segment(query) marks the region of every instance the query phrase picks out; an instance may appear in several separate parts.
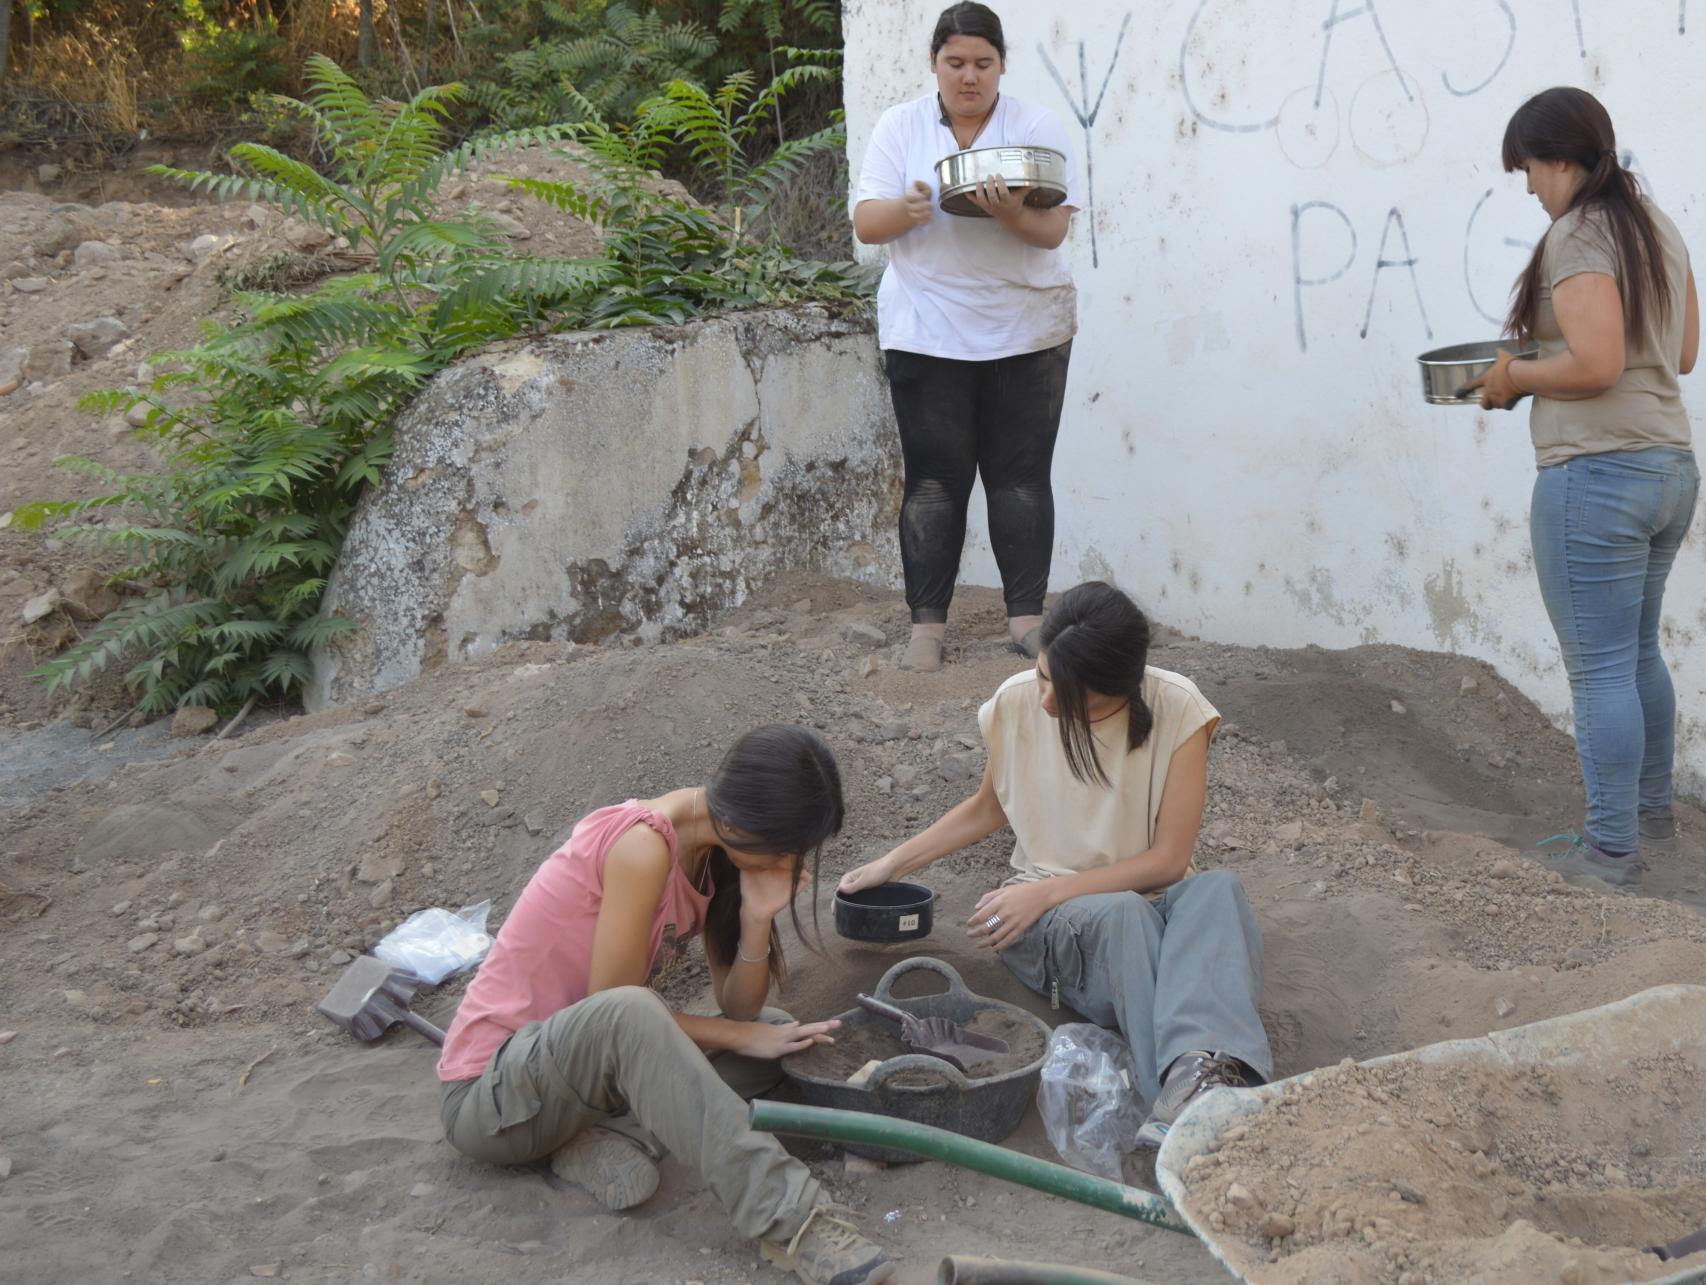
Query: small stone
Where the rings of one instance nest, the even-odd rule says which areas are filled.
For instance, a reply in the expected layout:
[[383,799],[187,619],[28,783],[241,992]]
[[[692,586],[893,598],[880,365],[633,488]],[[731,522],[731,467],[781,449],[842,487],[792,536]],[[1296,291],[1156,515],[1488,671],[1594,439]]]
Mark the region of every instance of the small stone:
[[61,596],[57,588],[50,589],[25,601],[20,613],[24,624],[34,624],[50,615],[60,607]]
[[223,911],[218,905],[210,904],[198,910],[195,917],[202,924],[212,923],[223,918]]
[[896,766],[892,773],[893,783],[896,789],[909,790],[918,783],[921,773],[917,766],[910,764],[901,764]]
[[262,953],[281,953],[287,949],[289,942],[283,935],[271,930],[262,930],[256,934],[254,939],[255,945]]
[[1401,716],[1407,713],[1406,706],[1400,701],[1395,699],[1390,702],[1390,709],[1393,714]]
[[328,962],[335,967],[345,966],[352,962],[354,956],[348,951],[340,948],[333,951],[329,957]]
[[1558,1278],[1560,1285],[1587,1285],[1589,1278],[1586,1269],[1578,1259],[1569,1259],[1560,1267]]
[[1566,950],[1564,958],[1564,967],[1569,970],[1593,963],[1593,953],[1586,948],[1577,946]]
[[87,1008],[89,1001],[87,993],[79,989],[69,989],[63,992],[63,997],[67,1006],[76,1009]]
[[31,381],[44,382],[64,377],[70,373],[76,349],[69,339],[54,339],[31,347],[29,356],[26,362],[25,375]]
[[473,719],[477,719],[486,717],[488,712],[484,707],[477,705],[471,705],[464,708],[463,712],[466,717]]
[[480,797],[486,804],[489,807],[495,808],[501,802],[501,792],[495,789],[487,789],[480,792]]
[[1492,753],[1487,756],[1486,761],[1489,765],[1495,768],[1501,768],[1505,766],[1506,761],[1503,755],[1496,753]]
[[1234,1182],[1229,1185],[1225,1194],[1225,1202],[1235,1207],[1246,1210],[1253,1210],[1258,1207],[1258,1202],[1254,1194],[1241,1184]]
[[878,795],[889,796],[893,794],[895,783],[891,776],[883,776],[876,779],[874,787]]
[[530,836],[539,836],[545,830],[545,821],[536,813],[525,813],[522,819],[524,828]]
[[46,278],[36,277],[19,277],[12,279],[10,283],[17,292],[25,294],[36,294],[46,291],[50,283]]
[[51,1056],[56,1060],[60,1060],[73,1055],[74,1051],[71,1046],[62,1046],[54,1050]]
[[411,1197],[421,1198],[432,1195],[435,1189],[432,1183],[424,1182],[418,1182],[411,1187],[410,1192]]
[[89,268],[114,262],[122,257],[118,249],[105,241],[97,240],[88,240],[77,246],[73,254],[73,263],[80,268]]
[[438,778],[433,778],[428,781],[425,792],[428,798],[434,800],[440,797],[442,790],[442,783]]
[[13,1171],[13,1162],[10,1157],[4,1156],[0,1156],[0,1183],[9,1179]]
[[1274,839],[1283,847],[1288,846],[1294,846],[1301,841],[1303,833],[1303,824],[1300,819],[1281,824],[1273,832]]
[[938,773],[945,781],[954,782],[968,780],[979,774],[982,768],[982,756],[975,752],[967,751],[944,756],[938,764]]
[[67,611],[74,619],[85,621],[97,620],[109,614],[122,604],[119,595],[107,586],[105,577],[93,568],[83,567],[73,572],[60,587],[61,597]]
[[1495,999],[1494,1007],[1497,1017],[1503,1019],[1515,1011],[1516,1005],[1508,997],[1500,996]]
[[502,236],[510,240],[527,240],[532,238],[533,232],[519,220],[509,215],[495,211],[487,211],[484,217],[490,220]]
[[1292,1218],[1282,1213],[1270,1212],[1265,1217],[1262,1224],[1262,1234],[1272,1239],[1283,1239],[1292,1235],[1295,1229],[1295,1225]]
[[1383,819],[1381,811],[1377,803],[1373,799],[1363,798],[1359,814],[1361,821],[1377,825],[1381,824]]
[[66,336],[86,359],[95,360],[105,356],[131,333],[129,327],[115,317],[105,316],[89,322],[72,324],[66,328]]
[[388,879],[401,875],[405,867],[405,862],[402,856],[394,853],[388,854],[369,850],[364,855],[356,873],[357,881],[368,884],[378,884]]
[[138,401],[129,407],[125,413],[124,420],[129,427],[135,429],[145,428],[153,409],[152,405],[146,401]]
[[1466,695],[1471,694],[1478,690],[1479,686],[1478,680],[1472,676],[1466,676],[1462,678],[1459,686],[1460,694]]
[[394,890],[394,880],[387,878],[374,888],[368,899],[370,906],[376,909],[381,908],[389,903],[392,898]]
[[868,654],[861,663],[858,670],[858,676],[863,679],[872,677],[881,668],[876,654]]
[[326,761],[327,765],[334,768],[343,768],[351,766],[356,762],[355,756],[347,751],[339,750],[328,754]]
[[278,1278],[282,1271],[282,1263],[268,1264],[252,1265],[249,1269],[251,1276],[263,1278]]
[[29,351],[22,347],[15,347],[0,353],[0,397],[16,391],[22,384]]
[[64,172],[64,168],[60,164],[49,162],[43,162],[37,166],[37,179],[39,184],[46,186],[59,180]]
[[1489,870],[1489,877],[1495,879],[1507,879],[1519,877],[1520,873],[1520,868],[1516,862],[1507,858],[1500,858],[1493,863]]
[[844,1156],[844,1172],[849,1177],[868,1177],[887,1172],[888,1166],[884,1162],[849,1153]]
[[199,929],[187,936],[174,940],[173,947],[174,952],[180,956],[191,957],[201,954],[207,949],[207,944]]
[[186,738],[206,734],[212,731],[219,721],[217,712],[210,708],[198,706],[186,706],[178,709],[173,718],[170,729],[171,737]]
[[234,243],[235,238],[229,235],[210,233],[204,233],[195,237],[184,247],[187,255],[192,261],[198,262]]
[[842,632],[843,638],[848,642],[866,646],[882,646],[886,644],[887,638],[883,631],[865,622],[851,622],[844,626]]
[[282,230],[285,240],[295,249],[303,253],[312,253],[330,245],[333,235],[318,226],[306,222],[298,218],[293,217],[286,220]]
[[127,950],[133,954],[139,954],[148,950],[160,940],[160,934],[156,932],[146,932],[132,938],[127,944]]

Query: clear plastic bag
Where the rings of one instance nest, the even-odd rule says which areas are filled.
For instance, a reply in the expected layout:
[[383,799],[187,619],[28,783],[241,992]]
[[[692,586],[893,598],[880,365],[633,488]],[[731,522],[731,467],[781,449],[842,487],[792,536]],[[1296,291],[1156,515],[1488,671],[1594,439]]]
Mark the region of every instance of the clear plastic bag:
[[1091,1024],[1064,1024],[1054,1030],[1041,1074],[1037,1103],[1050,1141],[1068,1165],[1116,1181],[1123,1181],[1122,1157],[1134,1149],[1145,1111],[1137,1090],[1129,1046],[1119,1033]]
[[491,906],[489,900],[452,912],[443,908],[431,908],[417,912],[387,935],[373,949],[373,954],[384,962],[409,973],[426,983],[435,984],[456,973],[476,965],[483,960],[492,943],[484,927]]

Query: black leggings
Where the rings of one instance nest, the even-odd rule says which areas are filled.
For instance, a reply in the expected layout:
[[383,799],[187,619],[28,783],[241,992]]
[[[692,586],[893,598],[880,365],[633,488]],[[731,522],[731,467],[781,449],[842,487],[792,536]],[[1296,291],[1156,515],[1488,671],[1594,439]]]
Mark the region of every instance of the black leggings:
[[887,348],[883,354],[903,452],[906,482],[898,527],[907,599],[913,623],[945,623],[958,572],[972,487],[980,472],[987,497],[989,531],[1009,617],[1042,614],[1052,554],[1054,518],[1050,471],[1063,402],[1071,347],[1071,340],[1052,349],[987,361],[955,360]]

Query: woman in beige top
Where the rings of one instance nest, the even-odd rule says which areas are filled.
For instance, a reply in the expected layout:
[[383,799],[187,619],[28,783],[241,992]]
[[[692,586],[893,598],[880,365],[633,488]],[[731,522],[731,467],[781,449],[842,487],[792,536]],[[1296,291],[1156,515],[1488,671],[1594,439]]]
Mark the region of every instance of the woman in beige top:
[[1526,394],[1535,397],[1529,424],[1539,467],[1531,505],[1531,535],[1538,579],[1571,685],[1576,739],[1588,797],[1585,830],[1542,842],[1538,858],[1570,879],[1589,877],[1632,890],[1640,882],[1642,844],[1666,844],[1675,834],[1671,803],[1676,698],[1658,643],[1665,582],[1694,512],[1699,480],[1678,379],[1693,370],[1699,347],[1699,302],[1686,248],[1675,225],[1618,162],[1613,124],[1603,106],[1585,90],[1560,86],[1527,100],[1510,119],[1502,144],[1505,170],[1521,170],[1552,221],[1517,284],[1508,330],[1539,345],[1539,359],[1514,361],[1505,353],[1480,383],[1488,407],[1508,408]]
[[1238,880],[1226,871],[1192,872],[1191,857],[1204,808],[1209,744],[1220,715],[1188,678],[1146,664],[1149,624],[1129,597],[1109,585],[1091,581],[1065,592],[1044,618],[1036,667],[1010,677],[978,713],[989,761],[978,790],[913,839],[843,877],[841,890],[850,891],[898,879],[1010,825],[1015,835],[1011,877],[979,900],[968,930],[1029,988],[1105,1027],[1117,1028],[1130,1046],[1139,1090],[1152,1109],[1135,1142],[1156,1147],[1188,1101],[1213,1086],[1260,1083],[1273,1072],[1269,1047],[1257,1009],[1262,973],[1261,935]]

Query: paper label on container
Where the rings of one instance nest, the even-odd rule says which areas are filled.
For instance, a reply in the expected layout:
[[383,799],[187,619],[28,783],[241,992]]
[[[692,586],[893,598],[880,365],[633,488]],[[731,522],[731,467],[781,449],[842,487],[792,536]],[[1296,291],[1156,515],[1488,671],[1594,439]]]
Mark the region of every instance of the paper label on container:
[[898,930],[903,932],[916,930],[920,923],[920,915],[915,913],[908,915],[902,915],[899,919]]

